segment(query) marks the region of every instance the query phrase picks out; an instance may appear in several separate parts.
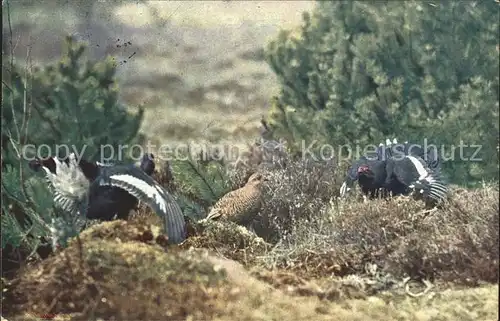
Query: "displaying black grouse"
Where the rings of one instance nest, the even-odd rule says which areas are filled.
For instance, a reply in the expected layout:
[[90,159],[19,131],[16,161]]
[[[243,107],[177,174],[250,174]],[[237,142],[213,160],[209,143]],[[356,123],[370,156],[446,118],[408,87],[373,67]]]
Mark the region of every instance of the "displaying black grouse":
[[185,238],[185,224],[182,212],[172,195],[171,195],[150,176],[154,169],[154,163],[152,155],[144,155],[140,167],[133,165],[126,165],[104,164],[97,162],[90,162],[83,159],[77,161],[74,153],[62,161],[55,157],[50,157],[46,159],[37,159],[30,162],[30,167],[36,171],[43,168],[47,178],[54,190],[54,199],[58,205],[71,214],[78,215],[91,219],[110,220],[114,218],[126,218],[129,212],[136,207],[139,201],[146,203],[154,209],[156,213],[163,218],[166,232],[169,239],[172,243],[181,243]]
[[424,198],[436,201],[442,201],[445,197],[447,188],[439,173],[439,169],[440,161],[436,152],[426,151],[418,145],[406,142],[403,144],[398,144],[396,138],[391,142],[388,138],[385,145],[381,143],[374,154],[367,156],[363,156],[352,165],[348,171],[348,174],[340,190],[341,198],[351,189],[356,179],[363,193],[371,198],[378,196],[387,197],[390,193],[394,196],[399,195],[409,195],[414,189],[418,189]]
[[388,158],[386,162],[386,179],[384,186],[387,190],[399,192],[403,188],[403,192],[410,191],[414,191],[421,195],[427,203],[435,205],[443,202],[448,197],[448,187],[438,171],[430,169],[425,161],[419,156],[408,155],[401,159]]
[[[93,220],[98,220],[107,221],[115,219],[127,219],[131,210],[137,208],[139,202],[137,198],[125,190],[114,186],[100,186],[94,190],[94,193],[89,194],[89,198],[86,218]],[[154,163],[152,154],[145,154],[141,160],[140,167],[147,175],[151,176],[154,171]],[[113,164],[105,164],[97,162],[95,163],[99,166],[116,166]]]

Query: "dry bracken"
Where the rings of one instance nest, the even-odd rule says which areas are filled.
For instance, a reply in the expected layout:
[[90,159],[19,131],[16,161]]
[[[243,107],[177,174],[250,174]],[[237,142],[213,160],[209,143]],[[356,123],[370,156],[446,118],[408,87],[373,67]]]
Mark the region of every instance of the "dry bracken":
[[264,175],[260,173],[255,173],[250,176],[246,185],[236,190],[230,192],[223,196],[213,207],[205,219],[206,220],[211,220],[223,218],[245,226],[251,223],[254,217],[257,215],[261,205],[261,200],[262,192],[261,190],[262,184],[266,179]]

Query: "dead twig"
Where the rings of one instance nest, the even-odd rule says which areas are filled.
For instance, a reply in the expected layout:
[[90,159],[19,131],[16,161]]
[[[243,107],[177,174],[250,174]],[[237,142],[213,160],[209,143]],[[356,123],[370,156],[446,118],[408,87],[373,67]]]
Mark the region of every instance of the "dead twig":
[[[33,209],[34,209],[33,202],[26,191],[22,160],[23,158],[19,150],[24,145],[28,138],[29,121],[31,114],[31,103],[28,104],[27,99],[27,93],[28,75],[31,74],[32,69],[31,58],[31,47],[29,46],[26,54],[25,73],[25,78],[23,84],[23,113],[21,126],[18,122],[14,102],[14,95],[10,95],[11,110],[17,139],[14,138],[10,130],[7,131],[7,136],[14,150],[19,161],[19,169],[20,187],[26,200],[27,205]],[[12,44],[13,35],[12,28],[10,10],[10,2],[6,0],[7,8],[7,17],[9,28],[10,57],[9,62],[11,70],[10,75],[11,85],[14,81],[14,48]],[[13,90],[9,87],[8,87],[11,91]]]
[[[11,69],[10,76],[11,80],[11,84],[13,83],[14,59],[14,49],[12,41],[13,37],[11,18],[10,11],[11,13],[10,6],[10,1],[6,1],[7,13],[7,18],[9,30],[9,44],[10,50],[9,65]],[[14,98],[12,94],[11,97],[11,106],[14,124],[17,131],[17,136],[20,137],[20,133],[19,129],[15,115],[16,115],[14,105]]]

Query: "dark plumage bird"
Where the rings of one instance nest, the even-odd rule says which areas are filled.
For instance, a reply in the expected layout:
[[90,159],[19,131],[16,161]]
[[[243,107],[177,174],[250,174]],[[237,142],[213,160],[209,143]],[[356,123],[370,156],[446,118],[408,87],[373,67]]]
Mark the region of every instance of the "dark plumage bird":
[[364,195],[370,198],[373,198],[381,196],[383,197],[387,194],[385,190],[379,190],[382,188],[386,178],[385,161],[378,160],[375,155],[371,155],[367,156],[363,156],[351,165],[348,171],[347,176],[340,190],[340,196],[344,197],[354,185],[355,182],[357,181]]
[[394,137],[392,143],[388,138],[385,144],[381,143],[374,154],[363,156],[352,165],[348,171],[348,174],[340,190],[341,197],[344,197],[357,180],[363,193],[370,198],[380,196],[385,197],[392,193],[393,196],[400,195],[409,195],[414,187],[411,183],[408,185],[406,180],[397,179],[392,172],[393,168],[387,168],[387,164],[390,163],[395,166],[399,176],[405,169],[413,174],[415,168],[407,164],[403,167],[403,163],[394,165],[395,161],[404,159],[409,155],[424,162],[424,167],[431,173],[438,176],[440,161],[436,151],[429,150],[425,151],[420,145],[406,142],[399,145]]
[[67,212],[80,215],[90,219],[110,220],[114,218],[127,218],[129,212],[136,207],[139,201],[146,203],[154,209],[156,213],[163,218],[166,232],[169,239],[172,243],[181,243],[185,238],[185,224],[182,212],[174,198],[150,176],[154,169],[153,155],[144,155],[140,167],[133,165],[126,165],[104,164],[96,162],[90,162],[83,159],[78,162],[74,153],[62,161],[55,157],[50,157],[46,159],[38,159],[30,162],[30,167],[36,171],[43,169],[48,180],[54,189],[54,201]]
[[428,167],[426,162],[421,158],[417,156],[408,155],[401,159],[389,158],[386,162],[386,170],[387,176],[384,186],[390,191],[401,189],[408,191],[413,190],[422,195],[425,201],[435,205],[441,203],[447,198],[448,192],[448,188],[446,183],[437,170],[433,170]]
[[[115,219],[127,219],[131,210],[133,209],[137,209],[139,200],[125,189],[113,186],[99,186],[89,194],[89,199],[86,218],[94,220],[100,220],[107,221]],[[151,176],[153,173],[155,168],[154,157],[152,154],[145,154],[142,158],[139,166],[147,175]],[[99,166],[116,166],[112,164],[95,163]]]

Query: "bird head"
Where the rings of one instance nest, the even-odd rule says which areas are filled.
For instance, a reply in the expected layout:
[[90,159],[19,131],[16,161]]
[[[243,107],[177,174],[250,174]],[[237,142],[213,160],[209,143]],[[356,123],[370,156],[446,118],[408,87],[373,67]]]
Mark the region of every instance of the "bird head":
[[247,184],[255,185],[260,184],[266,181],[269,181],[269,177],[267,175],[257,172],[259,173],[255,173],[250,176],[247,182]]
[[361,157],[358,161],[351,166],[347,171],[347,175],[340,189],[340,195],[341,197],[345,197],[350,190],[352,189],[355,182],[358,181],[359,177],[368,169],[369,169],[367,164],[365,163],[368,162],[368,161],[366,157]]
[[140,167],[146,174],[151,175],[152,175],[155,169],[154,155],[151,153],[148,153],[144,154],[141,160]]
[[38,157],[33,160],[29,161],[28,165],[29,165],[30,169],[31,169],[36,172],[40,171],[40,169],[44,169],[47,173],[47,170],[49,173],[56,174],[56,164],[53,158],[51,157],[44,159],[38,158]]
[[373,173],[371,169],[368,165],[360,165],[357,170],[358,177],[359,176],[366,176],[370,177],[373,176]]

